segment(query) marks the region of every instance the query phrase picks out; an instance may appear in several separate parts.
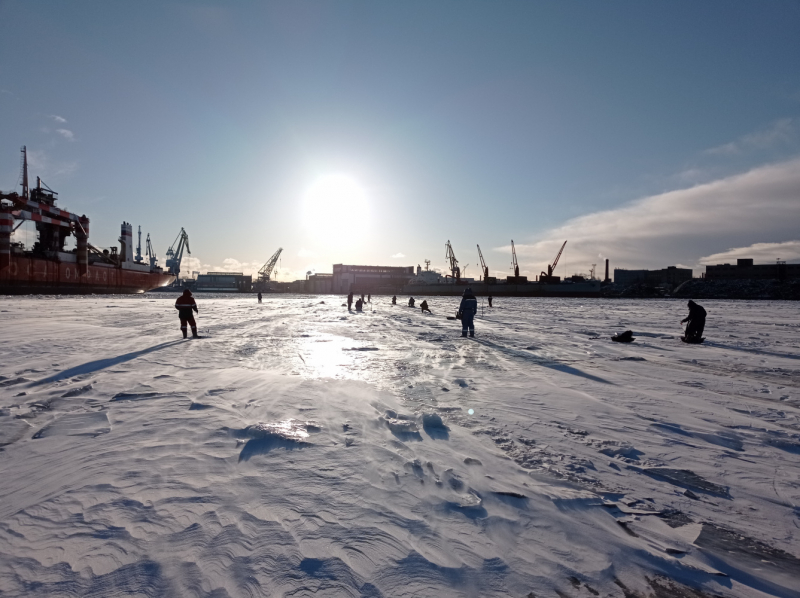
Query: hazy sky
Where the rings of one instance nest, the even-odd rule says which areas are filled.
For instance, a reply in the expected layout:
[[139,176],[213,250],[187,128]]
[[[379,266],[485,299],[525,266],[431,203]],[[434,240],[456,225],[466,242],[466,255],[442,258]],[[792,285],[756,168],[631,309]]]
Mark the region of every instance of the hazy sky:
[[415,265],[428,258],[441,269],[448,238],[468,276],[475,275],[479,243],[494,275],[509,274],[511,238],[516,242],[523,272],[534,276],[569,238],[558,274],[584,272],[607,256],[615,267],[695,266],[751,255],[760,261],[800,259],[800,3],[793,1],[617,2],[298,0],[275,2],[0,1],[0,190],[11,191],[19,178],[19,147],[27,144],[32,172],[61,194],[60,206],[91,217],[91,242],[102,247],[116,243],[122,219],[150,233],[161,259],[182,226],[189,232],[194,269],[255,271],[281,245],[283,280],[311,271],[330,272],[332,263]]

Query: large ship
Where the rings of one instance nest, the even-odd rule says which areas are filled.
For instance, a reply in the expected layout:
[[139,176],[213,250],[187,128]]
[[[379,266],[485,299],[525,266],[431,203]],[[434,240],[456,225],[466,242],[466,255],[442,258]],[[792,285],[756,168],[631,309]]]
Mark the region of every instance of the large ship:
[[[138,251],[134,260],[132,226],[126,222],[121,225],[120,248],[100,249],[89,243],[89,219],[56,207],[57,194],[38,178],[36,187],[29,190],[26,150],[22,147],[22,193],[0,193],[0,294],[79,294],[102,293],[139,293],[168,285],[175,280],[175,276],[159,267],[154,256],[150,251],[146,262]],[[13,232],[26,221],[35,221],[38,240],[28,249],[21,243],[11,241]],[[75,247],[71,250],[65,250],[66,242],[71,235],[75,237]]]

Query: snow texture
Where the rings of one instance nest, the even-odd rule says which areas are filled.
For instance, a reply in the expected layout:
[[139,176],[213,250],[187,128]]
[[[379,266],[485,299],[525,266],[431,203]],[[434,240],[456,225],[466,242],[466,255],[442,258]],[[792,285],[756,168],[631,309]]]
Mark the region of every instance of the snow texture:
[[[516,596],[765,596],[800,597],[800,320],[797,303],[703,301],[709,313],[703,346],[680,343],[684,300],[495,299],[495,308],[478,310],[475,339],[460,339],[460,322],[448,321],[458,298],[430,298],[431,317],[375,296],[369,312],[349,314],[337,297],[272,296],[198,297],[200,339],[182,340],[170,296],[0,298],[0,596],[361,596],[367,597]],[[611,343],[610,336],[630,328],[638,339],[632,344]]]

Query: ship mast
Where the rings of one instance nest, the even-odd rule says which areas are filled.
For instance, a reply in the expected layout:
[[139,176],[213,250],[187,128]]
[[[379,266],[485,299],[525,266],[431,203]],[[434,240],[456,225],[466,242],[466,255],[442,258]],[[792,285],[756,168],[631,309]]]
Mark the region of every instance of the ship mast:
[[23,191],[22,195],[25,199],[29,199],[28,177],[27,160],[26,146],[23,146],[21,150],[23,159],[22,170],[22,183]]

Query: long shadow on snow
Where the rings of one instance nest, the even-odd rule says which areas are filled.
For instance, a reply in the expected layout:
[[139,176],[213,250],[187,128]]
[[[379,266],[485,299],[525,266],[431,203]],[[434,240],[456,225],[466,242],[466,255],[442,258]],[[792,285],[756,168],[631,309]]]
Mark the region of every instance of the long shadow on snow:
[[247,461],[252,457],[268,453],[272,450],[282,448],[286,450],[293,450],[311,446],[311,444],[270,435],[258,438],[253,438],[247,441],[240,453],[238,461]]
[[61,372],[31,383],[32,386],[48,383],[75,376],[92,373],[122,363],[132,360],[142,355],[150,353],[184,342],[183,340],[174,340],[157,345],[144,349],[121,355],[116,357],[98,360],[90,362],[64,370]]
[[761,355],[765,355],[789,359],[800,360],[800,355],[796,355],[760,350],[761,349],[737,347],[730,345],[718,343],[710,341],[705,341],[703,344],[707,346],[744,352]]
[[587,373],[568,365],[545,361],[544,359],[534,356],[524,352],[499,345],[483,339],[473,339],[478,343],[493,348],[510,355],[532,361],[538,365],[561,372],[581,377],[601,383],[614,385],[614,383],[593,375]]

